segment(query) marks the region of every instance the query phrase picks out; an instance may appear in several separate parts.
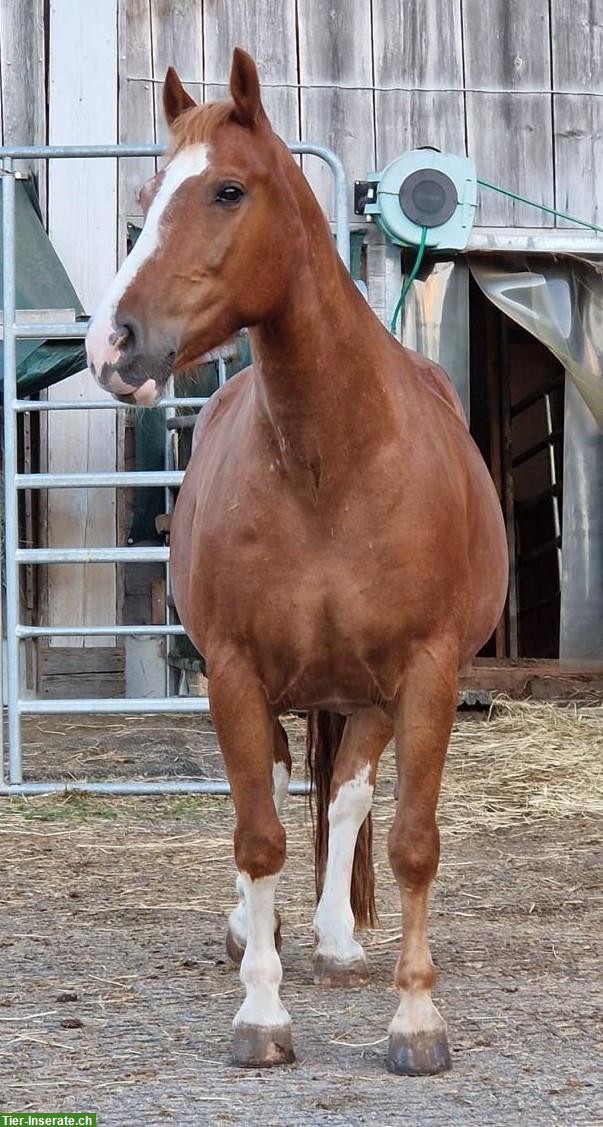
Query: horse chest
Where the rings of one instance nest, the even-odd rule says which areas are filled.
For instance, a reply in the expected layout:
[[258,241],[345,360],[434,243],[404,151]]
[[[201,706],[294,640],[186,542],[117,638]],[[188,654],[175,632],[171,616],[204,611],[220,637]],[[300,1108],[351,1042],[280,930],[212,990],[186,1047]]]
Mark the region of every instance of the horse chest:
[[327,702],[369,703],[394,696],[406,622],[399,575],[386,575],[368,559],[331,552],[310,558],[301,551],[279,557],[268,554],[259,565],[235,612],[239,621],[241,635],[250,640],[269,700],[301,707]]

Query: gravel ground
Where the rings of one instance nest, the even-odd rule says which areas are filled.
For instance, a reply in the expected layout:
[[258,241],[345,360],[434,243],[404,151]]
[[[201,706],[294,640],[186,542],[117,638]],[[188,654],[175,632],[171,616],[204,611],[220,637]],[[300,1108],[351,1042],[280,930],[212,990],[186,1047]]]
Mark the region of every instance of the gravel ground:
[[[312,983],[312,891],[310,829],[303,799],[291,799],[286,816],[290,855],[278,898],[283,920],[283,998],[293,1016],[297,1064],[272,1072],[236,1070],[229,1062],[230,1023],[241,998],[241,986],[224,953],[225,914],[233,904],[232,813],[229,799],[188,798],[154,799],[44,798],[0,804],[3,907],[0,922],[0,1110],[96,1110],[99,1127],[171,1124],[304,1125],[495,1125],[603,1124],[603,1025],[601,979],[600,823],[593,817],[540,818],[504,829],[459,833],[446,823],[446,792],[443,799],[443,855],[431,913],[432,954],[441,970],[435,997],[448,1022],[454,1069],[439,1078],[404,1079],[385,1071],[386,1029],[397,1002],[391,984],[400,928],[397,896],[385,854],[385,837],[393,813],[392,766],[387,762],[374,809],[380,928],[365,937],[372,983],[361,991],[318,990]],[[37,776],[135,774],[143,763],[150,773],[222,774],[210,721],[189,718],[88,720],[52,718],[26,722],[26,769]],[[295,744],[301,724],[290,722]]]

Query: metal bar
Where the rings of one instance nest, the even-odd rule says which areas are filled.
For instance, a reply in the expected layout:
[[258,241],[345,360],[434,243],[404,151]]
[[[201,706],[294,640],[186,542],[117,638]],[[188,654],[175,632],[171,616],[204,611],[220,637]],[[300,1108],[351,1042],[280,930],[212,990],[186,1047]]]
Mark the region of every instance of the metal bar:
[[[49,794],[91,794],[126,796],[197,794],[204,795],[227,796],[231,793],[227,780],[203,780],[195,781],[184,779],[180,781],[171,781],[93,782],[73,780],[22,783],[17,785],[0,786],[0,796],[31,796]],[[301,781],[294,781],[289,784],[288,793],[293,796],[304,796],[310,793],[310,785]]]
[[[133,409],[143,411],[149,408],[137,404],[121,402],[108,396],[103,400],[85,400],[15,400],[12,405],[13,409],[18,412],[32,412],[64,410],[91,410],[112,409],[116,410]],[[177,398],[173,399],[168,398],[157,403],[156,407],[167,408],[201,407],[209,402],[209,397],[192,397],[188,399]]]
[[155,698],[113,698],[19,699],[17,708],[21,714],[35,715],[72,713],[81,714],[117,714],[115,715],[170,713],[210,713],[208,697],[157,697]]
[[582,255],[601,254],[603,250],[603,237],[594,233],[568,228],[527,228],[523,229],[509,228],[474,227],[470,235],[465,253],[495,253],[506,252],[532,254],[553,253],[563,254],[576,253]]
[[337,249],[347,269],[350,269],[350,237],[348,219],[348,200],[347,177],[342,163],[338,156],[331,150],[321,145],[314,145],[303,142],[295,142],[288,145],[291,153],[314,155],[323,160],[329,167],[333,175],[335,191],[335,220]]
[[90,158],[159,156],[165,152],[165,146],[154,144],[109,144],[105,145],[42,145],[4,146],[0,147],[0,159],[8,158],[13,159],[64,159],[86,157]]
[[16,418],[11,405],[16,397],[15,298],[15,181],[11,160],[5,160],[2,181],[3,281],[4,334],[3,355],[4,403],[5,547],[7,657],[7,686],[9,765],[9,780],[11,784],[22,783],[20,732],[18,702],[20,691],[19,676],[20,644],[16,631],[19,620],[20,594],[17,557],[18,541],[18,515],[17,498],[14,481],[17,470],[17,435]]
[[550,445],[563,440],[563,429],[559,429],[554,431],[544,439],[536,443],[515,457],[512,462],[513,467],[519,466],[549,447]]
[[[556,491],[552,491],[552,505],[555,536],[558,541],[557,557],[559,585],[561,585],[562,567],[562,552],[561,529],[560,513],[558,495]],[[554,445],[549,445],[549,459],[550,473],[553,490],[558,485],[555,452]],[[547,392],[544,397],[547,426],[547,432],[550,437],[553,433],[552,412],[550,394]]]
[[[158,145],[136,145],[114,144],[115,145],[45,146],[8,146],[0,147],[0,158],[25,159],[63,159],[87,157],[92,158],[161,156],[165,151],[165,147]],[[350,243],[348,219],[348,199],[346,174],[342,162],[334,152],[325,146],[303,142],[292,142],[288,146],[291,153],[313,155],[323,160],[329,167],[333,175],[335,191],[335,220],[337,249],[348,270],[350,261]]]
[[[173,418],[175,413],[174,409],[169,409],[166,413],[165,421],[166,427],[164,434],[164,468],[166,472],[172,472],[174,468],[174,449],[173,444],[176,440],[169,429],[168,424]],[[166,634],[165,639],[164,670],[164,684],[166,696],[170,696],[172,692],[172,684],[174,680],[174,674],[169,662],[170,654],[170,638]],[[165,564],[164,575],[164,612],[166,625],[171,624],[171,610],[169,596],[171,592],[171,578],[169,557]],[[173,492],[166,486],[164,493],[164,508],[166,514],[171,514],[173,509]],[[173,397],[174,381],[172,374],[166,391]],[[224,360],[219,361],[224,367]]]
[[4,735],[4,639],[3,616],[3,597],[1,577],[4,546],[3,541],[3,534],[2,521],[0,521],[0,785],[4,784],[5,780]]
[[516,402],[511,408],[511,416],[515,417],[556,389],[563,386],[564,380],[564,375],[557,376],[542,387],[528,394]]
[[174,431],[193,430],[199,417],[199,413],[194,415],[180,416],[166,419],[166,428],[170,431]]
[[88,330],[88,320],[79,322],[72,322],[61,324],[54,324],[41,322],[37,323],[16,323],[15,328],[15,335],[16,339],[43,338],[51,339],[58,338],[85,338]]
[[142,562],[163,562],[169,558],[169,549],[165,547],[109,547],[92,549],[80,548],[32,549],[15,549],[15,562],[21,564],[28,563],[45,564],[68,563],[115,562],[123,563]]
[[177,624],[120,625],[114,624],[103,626],[31,626],[20,624],[17,628],[17,636],[23,638],[89,636],[87,637],[106,636],[147,636],[184,635],[185,631],[181,625]]
[[108,473],[17,474],[15,480],[16,489],[39,489],[39,490],[59,488],[68,489],[80,488],[155,487],[178,487],[182,482],[184,474],[178,471],[117,471]]

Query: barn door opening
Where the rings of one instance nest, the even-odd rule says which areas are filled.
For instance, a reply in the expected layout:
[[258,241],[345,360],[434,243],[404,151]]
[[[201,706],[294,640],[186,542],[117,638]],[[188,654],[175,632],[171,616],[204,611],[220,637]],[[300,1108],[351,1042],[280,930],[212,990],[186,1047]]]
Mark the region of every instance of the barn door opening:
[[510,584],[505,616],[482,655],[500,658],[555,658],[559,657],[563,500],[564,368],[547,348],[490,303],[472,280],[470,288],[471,430],[491,470],[505,514],[510,558]]
[[[600,263],[577,256],[535,255],[473,256],[469,264],[474,279],[495,310],[492,315],[473,289],[473,367],[480,358],[479,325],[483,330],[481,360],[486,369],[490,400],[503,438],[499,466],[496,462],[496,441],[493,445],[493,475],[499,474],[509,536],[512,576],[504,644],[509,655],[543,657],[550,651],[554,608],[558,603],[550,583],[553,570],[552,553],[561,556],[559,638],[552,652],[566,668],[602,669],[603,659],[603,498],[603,273]],[[474,369],[474,402],[479,401],[480,373]],[[538,491],[539,475],[543,484],[542,496]],[[490,418],[489,431],[497,429]]]

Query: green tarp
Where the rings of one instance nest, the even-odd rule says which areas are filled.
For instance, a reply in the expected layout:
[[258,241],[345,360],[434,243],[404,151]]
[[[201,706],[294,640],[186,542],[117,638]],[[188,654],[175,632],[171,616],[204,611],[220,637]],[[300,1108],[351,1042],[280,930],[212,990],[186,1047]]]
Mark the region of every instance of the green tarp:
[[[83,314],[82,306],[64,268],[45,231],[34,186],[31,180],[17,179],[15,195],[16,309],[74,309],[77,316]],[[85,368],[86,360],[83,341],[59,340],[46,341],[42,338],[16,341],[18,396],[29,396]],[[2,365],[3,346],[0,342],[0,398],[3,397]],[[0,291],[3,281],[3,263],[0,257]],[[0,216],[2,209],[2,202],[0,194]]]

